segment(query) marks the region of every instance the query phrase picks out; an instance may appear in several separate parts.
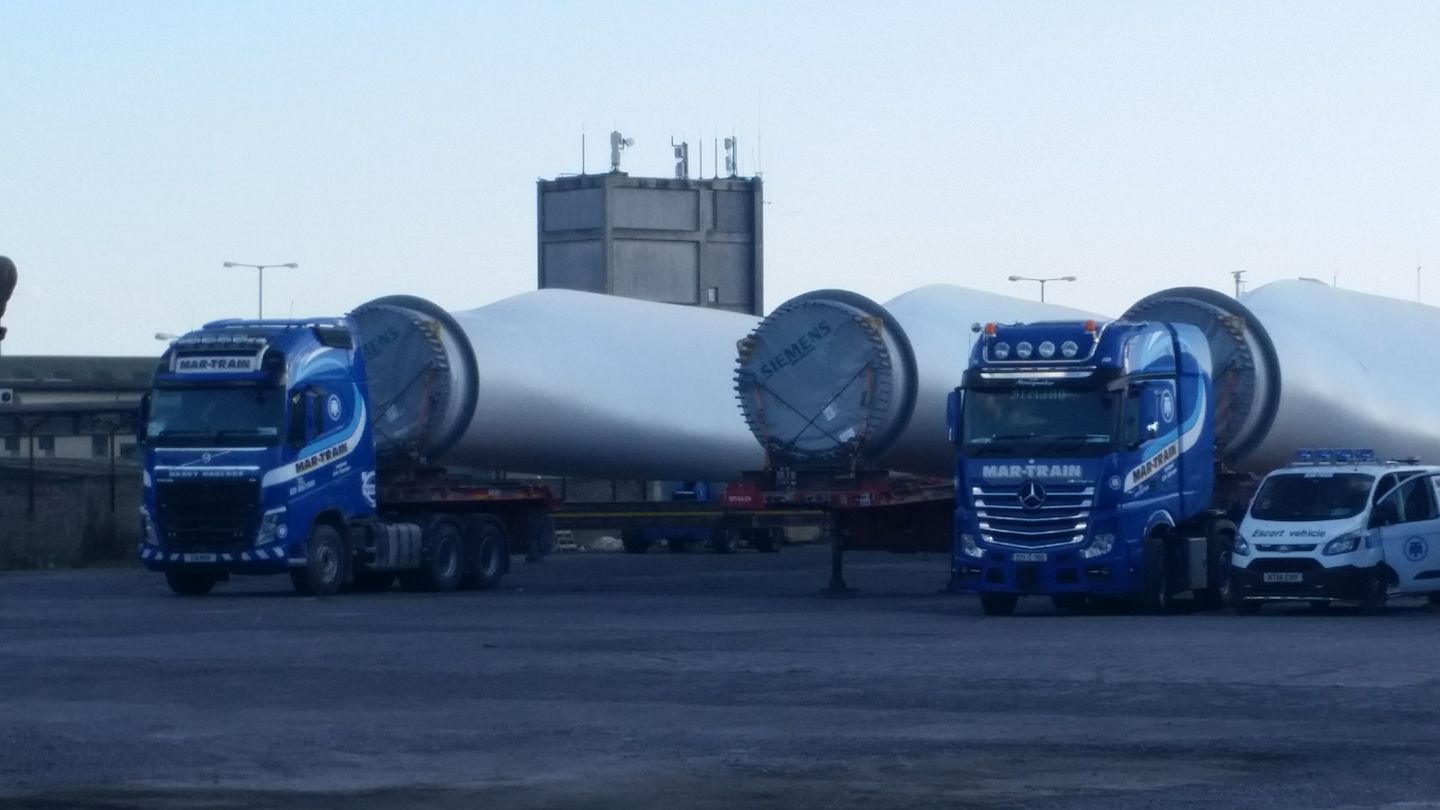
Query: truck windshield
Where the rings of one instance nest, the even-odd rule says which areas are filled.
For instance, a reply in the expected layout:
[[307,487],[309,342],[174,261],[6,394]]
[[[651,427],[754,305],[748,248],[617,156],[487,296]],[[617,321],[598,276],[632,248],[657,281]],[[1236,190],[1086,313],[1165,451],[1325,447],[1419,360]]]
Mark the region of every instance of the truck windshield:
[[1058,387],[1018,386],[1006,389],[969,389],[964,393],[963,440],[965,452],[974,455],[1005,455],[1012,454],[1066,456],[1100,455],[1113,449],[1119,409],[1119,395],[1115,392],[1093,389],[1069,389]]
[[1277,521],[1307,521],[1340,519],[1355,516],[1365,509],[1374,480],[1372,475],[1360,473],[1295,473],[1270,476],[1264,481],[1252,504],[1250,515],[1257,519]]
[[187,388],[156,389],[152,394],[146,437],[151,441],[168,446],[207,446],[222,447],[275,445],[281,440],[285,397],[282,387],[261,387]]

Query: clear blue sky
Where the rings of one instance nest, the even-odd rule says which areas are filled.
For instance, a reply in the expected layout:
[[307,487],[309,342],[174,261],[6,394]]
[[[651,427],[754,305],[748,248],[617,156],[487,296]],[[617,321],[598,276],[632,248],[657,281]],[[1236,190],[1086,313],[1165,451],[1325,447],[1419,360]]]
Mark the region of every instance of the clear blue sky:
[[21,270],[5,353],[158,354],[152,333],[255,312],[254,271],[223,271],[220,262],[300,262],[300,270],[266,273],[268,314],[338,314],[373,296],[405,291],[463,310],[535,286],[535,180],[580,170],[581,130],[589,134],[588,169],[604,168],[612,127],[637,138],[623,165],[632,175],[670,175],[669,138],[704,139],[708,165],[715,135],[739,134],[746,174],[762,167],[766,182],[766,303],[819,287],[846,287],[882,300],[924,283],[947,282],[1033,297],[1033,286],[1007,283],[1007,275],[1079,275],[1079,283],[1051,287],[1051,299],[1111,314],[1163,285],[1230,286],[1230,270],[1248,270],[1250,282],[1311,275],[1364,291],[1414,298],[1417,265],[1424,265],[1424,301],[1440,304],[1440,3],[667,3],[65,2],[0,0],[0,248]]

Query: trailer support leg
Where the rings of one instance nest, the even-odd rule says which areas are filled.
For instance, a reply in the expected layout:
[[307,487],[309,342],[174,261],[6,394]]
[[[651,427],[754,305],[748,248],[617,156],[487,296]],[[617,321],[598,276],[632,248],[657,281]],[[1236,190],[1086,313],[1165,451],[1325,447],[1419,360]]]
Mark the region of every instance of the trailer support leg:
[[840,596],[852,594],[855,590],[847,585],[844,579],[843,564],[843,534],[839,529],[833,516],[827,523],[827,531],[830,537],[831,553],[831,570],[829,582],[822,593],[829,596]]

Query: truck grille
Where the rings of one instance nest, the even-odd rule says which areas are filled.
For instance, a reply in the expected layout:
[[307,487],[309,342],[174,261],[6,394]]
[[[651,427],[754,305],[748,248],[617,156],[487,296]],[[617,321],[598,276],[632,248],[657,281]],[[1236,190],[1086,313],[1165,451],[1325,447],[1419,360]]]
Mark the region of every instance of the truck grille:
[[259,518],[259,486],[256,480],[220,480],[189,479],[156,482],[157,519],[165,547],[173,551],[243,551],[253,544]]
[[1067,545],[1083,540],[1088,524],[1088,514],[1093,505],[1094,488],[1086,485],[1045,484],[1043,501],[1036,505],[1031,497],[1031,506],[1021,501],[1022,486],[996,487],[972,487],[972,492],[982,538],[991,542],[1024,547],[1041,547]]

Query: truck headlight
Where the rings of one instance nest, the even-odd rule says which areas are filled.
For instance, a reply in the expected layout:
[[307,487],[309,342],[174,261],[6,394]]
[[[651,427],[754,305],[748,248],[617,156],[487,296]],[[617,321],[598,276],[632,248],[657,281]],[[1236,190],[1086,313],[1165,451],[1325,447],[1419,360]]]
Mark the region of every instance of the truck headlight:
[[1242,536],[1236,535],[1233,542],[1232,553],[1238,556],[1248,556],[1250,553],[1250,545]]
[[1090,544],[1080,551],[1082,558],[1088,559],[1104,555],[1108,553],[1114,548],[1115,536],[1109,533],[1095,535]]
[[255,546],[261,546],[265,545],[278,538],[283,539],[288,532],[287,528],[283,522],[286,515],[286,510],[282,509],[264,514],[256,537]]
[[1357,532],[1351,532],[1337,537],[1326,543],[1323,549],[1323,555],[1335,555],[1353,552],[1357,549],[1362,538],[1361,533]]
[[979,548],[974,537],[969,534],[961,534],[960,541],[962,552],[968,556],[976,558],[982,558],[985,553],[983,549]]

